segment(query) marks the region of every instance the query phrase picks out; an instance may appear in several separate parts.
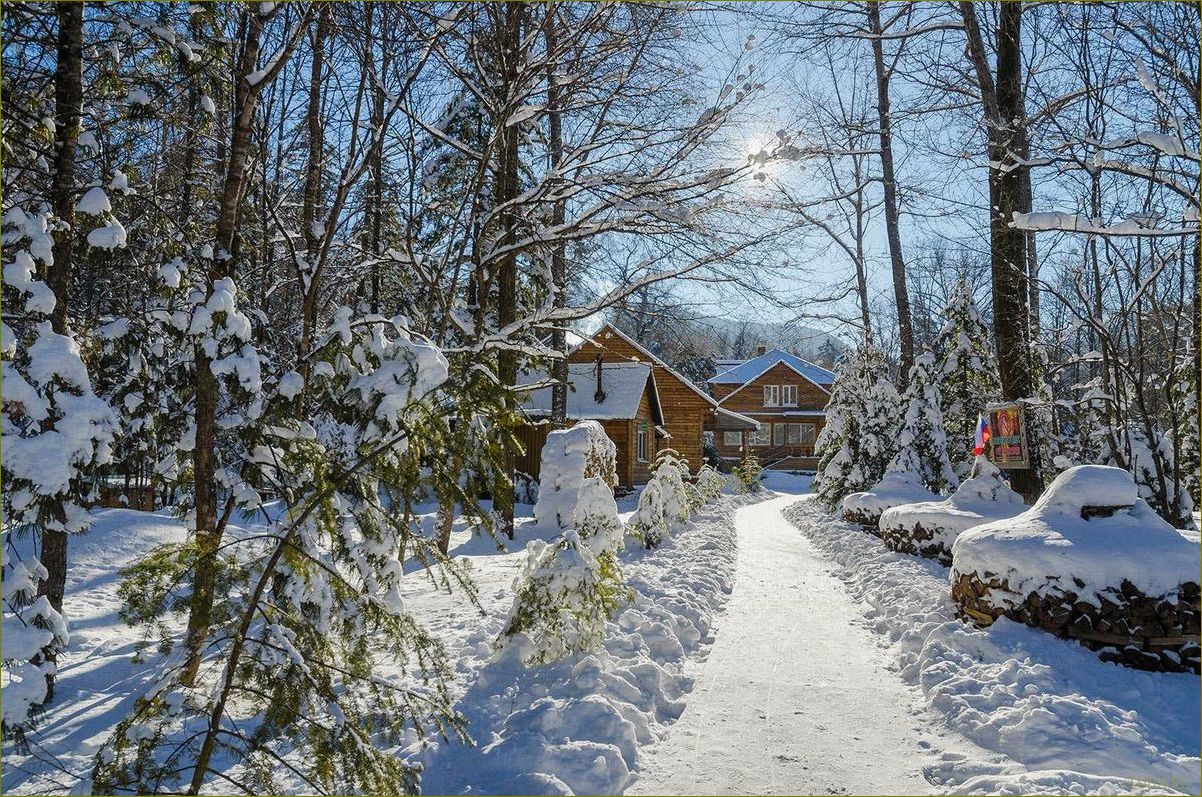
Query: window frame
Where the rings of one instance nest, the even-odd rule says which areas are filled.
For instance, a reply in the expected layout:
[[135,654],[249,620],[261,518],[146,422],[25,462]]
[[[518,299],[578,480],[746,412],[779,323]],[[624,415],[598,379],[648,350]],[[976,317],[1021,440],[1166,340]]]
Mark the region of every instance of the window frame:
[[779,423],[774,423],[772,426],[772,446],[777,447],[782,446],[786,444],[786,428],[787,424]]
[[761,424],[759,428],[750,432],[749,437],[749,445],[755,447],[767,447],[771,445],[771,431],[767,428],[770,424]]
[[798,406],[798,384],[786,384],[781,386],[781,406],[788,406],[793,407]]
[[802,436],[801,423],[794,422],[788,424],[787,437],[787,445],[797,447],[802,446]]
[[[743,436],[742,432],[736,431],[730,431],[728,430],[723,432],[723,446],[740,448],[743,444]],[[731,442],[729,436],[734,435],[736,438],[736,442]]]
[[[801,424],[801,445],[812,447],[816,444],[817,428],[817,424],[812,422],[804,422]],[[809,441],[806,440],[806,435],[807,427],[809,432]]]
[[641,427],[636,432],[636,459],[638,462],[645,463],[649,462],[648,455],[648,431],[646,427]]
[[780,385],[773,384],[763,386],[763,405],[766,407],[776,407],[781,406],[780,401]]

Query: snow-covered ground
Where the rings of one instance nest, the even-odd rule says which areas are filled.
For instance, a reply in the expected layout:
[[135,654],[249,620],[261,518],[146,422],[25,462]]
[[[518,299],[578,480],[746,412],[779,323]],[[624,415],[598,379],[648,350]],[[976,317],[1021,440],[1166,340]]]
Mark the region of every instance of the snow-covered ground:
[[738,510],[739,560],[736,588],[718,624],[716,641],[682,717],[648,759],[630,793],[651,794],[890,794],[928,793],[932,788],[923,775],[924,765],[936,763],[935,749],[974,748],[921,717],[916,693],[884,666],[871,632],[862,625],[859,605],[829,572],[829,562],[781,514],[797,497],[787,495]]
[[[627,582],[634,591],[633,602],[610,623],[604,652],[532,670],[493,655],[492,644],[512,603],[514,582],[524,564],[526,543],[556,536],[556,531],[534,529],[530,505],[520,505],[515,541],[502,551],[494,541],[457,521],[452,536],[451,554],[467,564],[479,591],[477,607],[460,589],[451,591],[413,567],[402,586],[406,606],[445,644],[457,667],[453,691],[479,745],[437,744],[425,750],[418,740],[396,751],[398,755],[424,761],[429,768],[423,785],[428,794],[455,791],[505,793],[622,791],[644,745],[664,735],[663,726],[679,716],[697,668],[697,659],[711,640],[710,625],[730,592],[736,559],[733,507],[754,499],[731,497],[701,511],[657,551],[629,550],[620,555]],[[156,655],[136,659],[141,632],[128,626],[118,617],[120,572],[158,544],[183,537],[182,521],[166,514],[104,509],[89,533],[72,541],[65,607],[71,630],[71,645],[62,657],[56,698],[30,737],[34,747],[28,755],[6,747],[0,788],[5,793],[63,793],[86,788],[94,754],[137,699],[152,685]],[[635,510],[637,494],[619,500],[619,514],[625,521]]]
[[1003,619],[984,631],[956,620],[949,596],[948,570],[934,562],[889,551],[873,536],[848,523],[833,520],[807,500],[788,508],[785,514],[828,561],[852,598],[860,602],[866,626],[875,632],[877,645],[871,654],[897,671],[902,681],[916,688],[925,715],[989,753],[983,756],[945,749],[923,769],[931,784],[955,793],[1199,793],[1200,784],[1199,679],[1193,675],[1136,671],[1101,661],[1085,647]]
[[[479,591],[479,606],[412,570],[404,584],[405,603],[445,643],[456,664],[455,696],[477,746],[409,741],[395,753],[425,763],[425,793],[1196,793],[1199,787],[1199,688],[1196,676],[1137,672],[1101,662],[1083,648],[1005,621],[983,632],[956,621],[948,596],[948,570],[932,562],[890,552],[874,537],[852,525],[832,520],[798,495],[808,491],[809,477],[769,471],[759,497],[729,497],[704,510],[657,551],[626,550],[620,556],[633,601],[608,624],[603,651],[532,669],[493,654],[492,644],[511,605],[527,542],[555,534],[533,529],[529,505],[507,552],[459,522],[452,535],[452,554],[469,564]],[[119,570],[157,544],[181,536],[181,522],[167,514],[105,509],[90,534],[73,540],[66,607],[73,638],[61,665],[58,697],[42,719],[29,756],[4,749],[3,793],[63,793],[82,787],[96,749],[149,684],[156,656],[134,660],[139,635],[117,617]],[[624,519],[633,512],[637,495],[618,502]]]

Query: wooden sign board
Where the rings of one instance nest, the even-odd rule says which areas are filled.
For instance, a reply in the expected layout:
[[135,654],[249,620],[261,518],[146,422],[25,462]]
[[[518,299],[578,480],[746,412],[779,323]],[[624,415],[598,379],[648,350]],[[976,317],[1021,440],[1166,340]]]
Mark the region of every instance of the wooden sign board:
[[1025,427],[1025,418],[1022,406],[1017,403],[990,404],[986,407],[991,433],[988,457],[993,464],[1002,469],[1027,469],[1031,467]]

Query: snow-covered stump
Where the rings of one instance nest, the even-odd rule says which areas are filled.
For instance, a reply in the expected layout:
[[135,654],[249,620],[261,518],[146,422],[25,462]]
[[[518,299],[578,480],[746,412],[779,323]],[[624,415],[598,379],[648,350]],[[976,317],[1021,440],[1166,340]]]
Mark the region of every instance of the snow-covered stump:
[[843,519],[858,524],[875,534],[880,535],[879,522],[884,512],[893,507],[920,502],[939,500],[939,496],[927,489],[919,478],[912,450],[905,449],[894,458],[882,479],[867,490],[850,494],[844,497],[840,505]]
[[616,465],[616,447],[605,433],[601,424],[595,421],[582,421],[570,428],[550,432],[541,451],[540,480],[534,514],[538,526],[549,528],[564,528],[570,525],[576,511],[582,487],[587,479],[602,479],[611,489],[617,484]]
[[1103,466],[1079,466],[1061,473],[1032,509],[1019,515],[970,528],[959,535],[952,548],[952,596],[961,617],[986,627],[1002,616],[1082,643],[1102,657],[1136,669],[1200,672],[1199,643],[1200,626],[1199,545],[1158,517],[1137,495],[1135,483],[1125,470]]
[[891,507],[881,513],[879,521],[880,534],[886,546],[899,552],[935,559],[945,566],[952,564],[952,545],[961,532],[984,523],[1015,516],[1026,509],[1021,496],[1009,488],[998,469],[983,457],[979,457],[975,467],[975,476],[965,480],[951,496],[942,501],[922,502]]

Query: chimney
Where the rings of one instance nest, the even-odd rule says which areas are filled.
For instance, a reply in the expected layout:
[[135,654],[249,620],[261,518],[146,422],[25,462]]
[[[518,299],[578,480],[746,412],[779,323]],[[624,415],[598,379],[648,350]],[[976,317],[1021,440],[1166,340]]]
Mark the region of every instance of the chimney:
[[757,357],[765,354],[767,350],[765,345],[762,344],[757,347],[756,354]]
[[598,353],[595,359],[595,381],[596,387],[594,397],[594,401],[599,404],[605,400],[606,394],[603,388],[602,380],[603,362],[603,354]]

